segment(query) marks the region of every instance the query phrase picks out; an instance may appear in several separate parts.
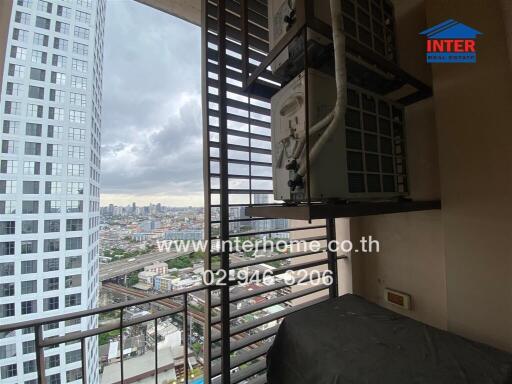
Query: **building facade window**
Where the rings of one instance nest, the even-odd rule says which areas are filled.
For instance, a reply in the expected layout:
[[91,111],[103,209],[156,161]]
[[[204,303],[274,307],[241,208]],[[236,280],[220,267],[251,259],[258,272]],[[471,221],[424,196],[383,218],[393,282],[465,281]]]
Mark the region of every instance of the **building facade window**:
[[41,154],[41,145],[40,143],[32,142],[25,142],[25,155],[38,156],[42,155]]
[[45,52],[34,50],[32,50],[32,52],[31,59],[32,63],[41,64],[46,64],[47,62],[47,53]]
[[16,11],[15,16],[15,22],[26,25],[30,25],[30,14],[24,12]]
[[37,16],[36,19],[36,27],[48,30],[50,30],[50,27],[51,23],[50,19],[45,18],[40,16]]
[[38,214],[39,212],[38,205],[39,207],[39,202],[37,201],[22,201],[22,214]]
[[69,110],[69,121],[75,123],[81,124],[85,124],[86,122],[86,113],[82,111]]
[[60,250],[60,243],[59,239],[45,239],[44,242],[44,252],[56,252]]
[[16,230],[16,222],[14,221],[0,221],[0,235],[14,235]]
[[61,204],[60,200],[52,200],[50,201],[45,201],[45,213],[60,213],[61,211]]
[[12,140],[2,140],[1,144],[2,144],[1,148],[1,152],[5,154],[16,154],[17,152],[17,143],[19,142]]
[[10,282],[12,283],[0,283],[0,297],[7,297],[14,296],[15,292],[15,288],[14,283]]
[[86,40],[89,39],[89,29],[77,26],[75,26],[74,31],[74,36],[79,38],[86,39]]
[[25,241],[21,241],[21,254],[28,254],[37,253],[37,240],[23,240]]
[[16,174],[17,172],[18,165],[18,161],[16,160],[1,160],[0,163],[0,173],[7,174]]
[[59,5],[57,7],[57,15],[62,17],[69,18],[71,17],[71,12],[72,14],[71,8]]
[[49,138],[53,138],[58,139],[62,138],[63,131],[63,127],[61,126],[49,125],[48,128],[47,135]]
[[3,262],[5,263],[0,263],[0,277],[3,277],[10,276],[14,275],[15,268],[14,267],[14,263],[12,262]]
[[26,60],[27,56],[27,49],[22,47],[15,46],[11,46],[11,48],[10,57],[15,59],[22,60]]
[[77,10],[75,14],[75,19],[78,23],[79,22],[86,24],[89,24],[90,22],[90,17],[91,17],[89,13],[80,11]]
[[28,274],[37,273],[37,261],[35,260],[29,260],[25,261],[22,261],[21,264],[21,274]]
[[76,76],[71,76],[71,86],[74,88],[80,89],[87,90],[87,79],[82,77]]
[[29,31],[17,28],[14,28],[13,31],[13,40],[15,40],[19,42],[27,43],[29,38]]
[[34,136],[41,137],[42,135],[42,124],[36,123],[26,123],[26,127],[25,134],[28,136]]
[[64,51],[67,51],[68,47],[68,40],[60,38],[55,37],[54,40],[53,48],[56,49]]
[[49,259],[44,259],[43,262],[43,272],[47,272],[58,271],[59,269],[59,259],[57,258],[51,258]]
[[89,55],[88,54],[88,45],[75,42],[73,44],[73,53],[85,56]]
[[84,73],[87,72],[87,68],[88,68],[87,62],[82,60],[72,58],[72,69],[76,71]]
[[16,201],[12,200],[0,200],[0,214],[3,215],[9,215],[16,214]]
[[68,35],[70,31],[70,24],[59,21],[57,21],[55,25],[55,30],[56,32]]
[[44,292],[49,291],[58,290],[59,288],[59,278],[57,277],[50,277],[52,278],[47,278],[43,280],[43,290]]
[[45,233],[49,233],[60,232],[60,220],[54,219],[52,220],[45,220],[44,223],[44,231]]
[[76,306],[81,304],[81,294],[73,294],[69,295],[66,295],[65,298],[65,307],[67,307]]
[[66,269],[70,269],[81,268],[82,264],[82,260],[81,256],[77,255],[79,256],[72,256],[66,257],[65,262],[65,267]]
[[66,250],[77,250],[82,248],[82,237],[75,237],[71,238],[66,238]]
[[[2,379],[6,379],[17,376],[17,365],[15,364],[11,364],[0,367],[0,378]],[[7,316],[2,316],[1,309],[3,307],[0,307],[0,317],[9,317]]]
[[15,307],[14,303],[7,303],[5,304],[0,304],[0,318],[11,317],[15,315]]
[[48,47],[49,40],[49,36],[44,34],[38,33],[34,33],[33,42],[33,44],[37,46],[41,46]]
[[33,234],[38,232],[38,221],[36,220],[23,220],[22,223],[22,234]]
[[84,191],[84,183],[82,182],[68,182],[67,185],[67,194],[76,195],[82,195]]
[[22,301],[21,304],[21,313],[22,315],[31,314],[37,312],[37,301],[35,300],[30,300],[28,301]]
[[52,3],[49,2],[44,0],[38,0],[37,10],[48,13],[52,13]]
[[6,242],[0,242],[0,256],[4,256],[13,255],[15,254],[15,242],[13,241],[10,241]]
[[12,96],[20,97],[23,96],[23,84],[10,82],[7,82],[6,90],[6,94]]
[[29,294],[36,293],[37,291],[37,280],[29,280],[25,281],[22,281],[21,284],[21,294]]
[[0,180],[0,194],[15,194],[17,189],[16,186],[16,181],[14,180]]
[[43,311],[48,311],[55,310],[59,309],[59,298],[57,297],[51,297],[43,299]]
[[45,194],[60,194],[62,191],[62,182],[58,181],[46,181],[45,184]]
[[15,115],[20,115],[21,113],[21,102],[7,101],[5,103],[4,113],[6,114]]
[[18,134],[16,133],[20,130],[19,129],[20,122],[18,121],[4,120],[3,125],[3,133],[6,134]]
[[[53,54],[52,57],[52,65],[56,67],[62,68],[66,67],[67,61],[67,57],[61,55]],[[64,83],[65,85],[65,82]]]

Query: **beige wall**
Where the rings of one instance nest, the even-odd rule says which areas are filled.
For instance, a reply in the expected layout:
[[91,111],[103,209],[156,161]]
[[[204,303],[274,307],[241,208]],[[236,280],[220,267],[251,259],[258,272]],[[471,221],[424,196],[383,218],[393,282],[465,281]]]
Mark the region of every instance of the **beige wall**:
[[[352,292],[352,268],[350,258],[338,260],[338,289],[340,295]],[[295,240],[323,236],[326,234],[325,229],[310,229],[290,232],[290,237]],[[349,219],[336,219],[336,238],[339,242],[345,239],[350,239]],[[326,260],[328,255],[324,252],[318,254],[305,256],[296,258],[291,261],[292,265],[300,264],[317,260]],[[326,224],[325,220],[315,220],[310,224],[306,221],[290,220],[290,227],[301,227],[324,225]],[[299,304],[319,297],[324,296],[328,293],[326,289],[322,291],[305,297],[294,300],[294,304]],[[327,269],[327,264],[307,269],[310,271],[312,270],[323,271]],[[294,291],[307,288],[311,285],[306,284],[301,287],[292,287]],[[319,246],[326,247],[326,241],[321,241]],[[343,255],[340,250],[337,255]],[[293,251],[299,251],[294,249]]]
[[190,22],[196,25],[201,25],[201,0],[135,0],[137,1],[182,19]]
[[428,25],[433,25],[449,17],[453,17],[483,32],[477,43],[478,54],[477,65],[433,65],[433,71],[436,117],[439,140],[439,154],[441,169],[443,227],[446,249],[447,296],[448,310],[448,328],[452,331],[512,351],[512,247],[510,243],[512,230],[512,75],[506,51],[505,29],[499,0],[453,0],[449,1],[426,0]]
[[[368,299],[394,310],[397,308],[389,306],[383,301],[384,288],[391,288],[411,294],[413,298],[413,310],[402,312],[409,316],[441,328],[447,328],[445,263],[442,227],[442,215],[440,211],[428,211],[356,218],[352,219],[350,228],[352,241],[356,244],[362,236],[371,236],[380,241],[380,252],[368,254],[354,253],[352,256],[354,292],[363,295]],[[406,127],[411,197],[417,200],[435,199],[440,197],[437,143],[433,100],[429,99],[406,108]],[[422,37],[416,33],[426,28],[423,1],[401,0],[395,2],[399,54],[401,66],[424,82],[431,83],[431,72],[429,66],[425,63]]]
[[512,76],[507,47],[505,19],[501,0],[426,0],[424,9],[421,1],[395,1],[398,21],[398,34],[401,65],[426,82],[430,74],[424,65],[423,41],[418,41],[417,31],[453,17],[483,32],[478,39],[478,64],[437,64],[432,66],[433,98],[407,108],[410,183],[413,198],[430,198],[440,194],[443,207],[441,211],[411,213],[352,219],[351,224],[352,239],[369,234],[381,240],[381,253],[368,255],[352,255],[354,291],[382,304],[382,289],[387,286],[409,293],[413,296],[413,310],[410,316],[470,338],[512,351],[512,248],[508,240],[512,234]]
[[6,55],[7,42],[9,31],[9,27],[12,8],[12,0],[0,0],[0,91],[2,88],[2,84],[4,67]]

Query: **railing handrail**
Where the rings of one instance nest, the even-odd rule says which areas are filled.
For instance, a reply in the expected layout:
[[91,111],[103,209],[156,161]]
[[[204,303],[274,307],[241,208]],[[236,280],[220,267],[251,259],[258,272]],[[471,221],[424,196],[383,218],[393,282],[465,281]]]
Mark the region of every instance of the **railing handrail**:
[[157,295],[153,295],[142,299],[133,299],[122,302],[100,307],[48,317],[35,319],[14,323],[0,325],[0,332],[9,332],[21,329],[45,325],[50,323],[66,321],[84,317],[98,315],[104,313],[144,304],[177,297],[190,294],[196,292],[206,290],[218,289],[215,284],[208,285],[203,284],[174,291],[167,293]]

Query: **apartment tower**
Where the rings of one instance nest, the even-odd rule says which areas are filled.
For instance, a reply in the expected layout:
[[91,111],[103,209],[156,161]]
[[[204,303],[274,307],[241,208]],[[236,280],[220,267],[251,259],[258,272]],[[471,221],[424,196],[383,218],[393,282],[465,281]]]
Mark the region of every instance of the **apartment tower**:
[[[15,323],[97,307],[99,282],[98,274],[99,203],[102,77],[103,41],[106,0],[1,0],[0,7],[1,92],[0,129],[1,152],[0,157],[0,323]],[[37,383],[33,328],[0,335],[0,380],[3,384],[18,383]],[[81,343],[66,343],[45,350],[46,382],[50,384],[77,382],[81,380]],[[45,338],[85,330],[95,325],[96,317],[82,320],[49,324],[44,329]],[[87,340],[85,350],[89,383],[98,383],[98,357],[96,338]]]

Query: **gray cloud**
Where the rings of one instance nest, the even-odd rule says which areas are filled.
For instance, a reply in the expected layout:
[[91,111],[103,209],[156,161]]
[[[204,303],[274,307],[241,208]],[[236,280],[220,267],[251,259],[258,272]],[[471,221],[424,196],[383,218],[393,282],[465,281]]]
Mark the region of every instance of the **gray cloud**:
[[102,193],[109,194],[149,195],[178,195],[200,193],[202,189],[202,150],[200,66],[200,28],[133,1],[110,1],[107,7],[107,22],[105,36],[102,150]]

